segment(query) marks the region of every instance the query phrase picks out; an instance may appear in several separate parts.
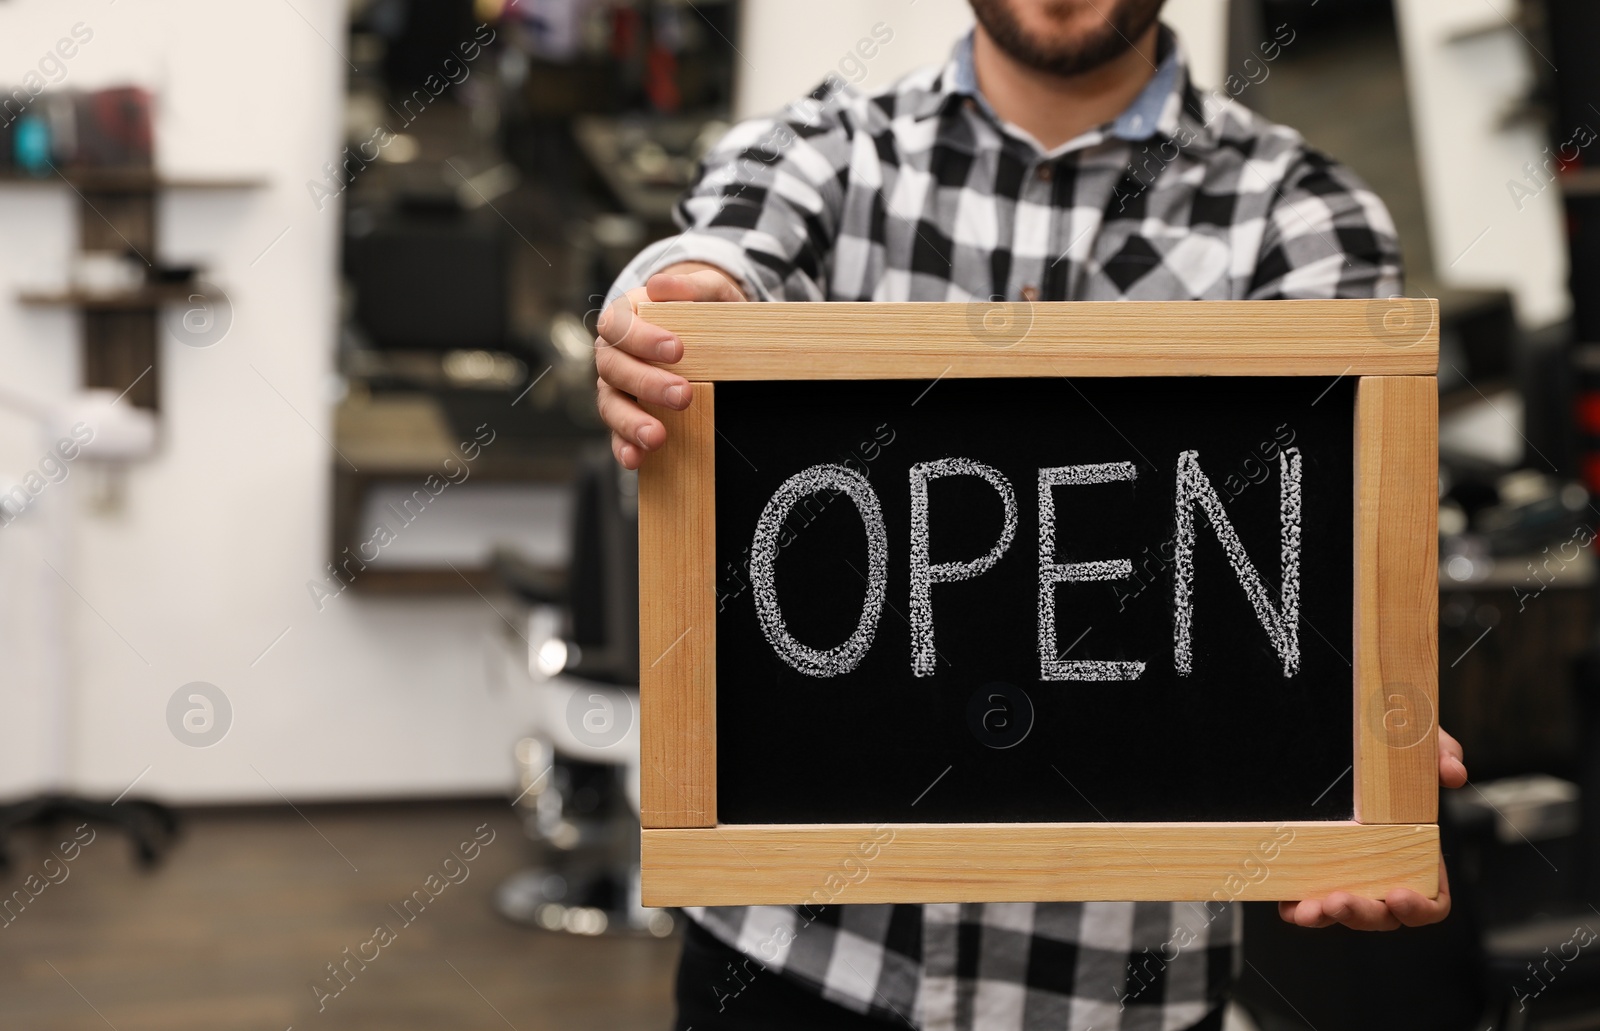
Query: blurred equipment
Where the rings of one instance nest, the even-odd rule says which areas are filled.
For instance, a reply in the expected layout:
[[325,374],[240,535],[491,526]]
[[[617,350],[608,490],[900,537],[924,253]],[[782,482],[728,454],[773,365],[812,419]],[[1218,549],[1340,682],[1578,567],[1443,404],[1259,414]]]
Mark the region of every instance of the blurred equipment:
[[1502,290],[1463,290],[1427,283],[1423,290],[1440,301],[1440,382],[1442,395],[1456,393],[1467,399],[1475,399],[1512,379],[1518,341],[1518,328],[1511,294]]
[[1600,706],[1600,647],[1592,647],[1574,662],[1572,682],[1581,718],[1569,720],[1569,713],[1546,712],[1547,721],[1568,723],[1576,737],[1573,760],[1543,758],[1530,751],[1523,756],[1523,767],[1558,765],[1572,769],[1577,783],[1539,773],[1483,783],[1469,795],[1455,797],[1447,808],[1462,827],[1461,858],[1478,887],[1467,900],[1486,917],[1487,985],[1497,1008],[1490,1014],[1495,1026],[1514,1031],[1596,1027],[1600,1019],[1600,916],[1589,901],[1600,882]]
[[1591,492],[1600,492],[1600,345],[1584,344],[1572,348],[1574,388],[1573,410],[1579,470],[1586,485]]
[[1579,828],[1580,792],[1577,785],[1563,779],[1543,774],[1530,774],[1477,784],[1472,793],[1447,795],[1459,822],[1493,825],[1495,838],[1503,844],[1531,843],[1569,836]]
[[48,121],[41,114],[25,114],[16,121],[12,139],[12,159],[17,169],[26,175],[40,177],[49,176],[51,169],[51,139]]
[[506,552],[496,565],[505,586],[527,604],[525,645],[529,678],[540,699],[541,721],[517,747],[522,792],[515,801],[534,846],[537,864],[512,876],[497,890],[496,905],[507,918],[548,929],[583,934],[642,932],[664,937],[674,926],[669,912],[643,908],[639,902],[638,821],[637,483],[635,475],[618,469],[607,450],[597,448],[584,456],[579,468],[570,566],[564,570],[544,568]]
[[669,226],[676,201],[693,182],[698,163],[729,127],[725,122],[695,118],[615,118],[586,115],[575,120],[573,130],[577,142],[597,173],[627,211],[659,227]]
[[377,349],[498,349],[506,342],[507,272],[504,232],[498,219],[471,219],[452,196],[406,199],[395,211],[379,218],[369,230],[350,234],[346,262],[356,295],[355,321]]
[[1590,496],[1583,486],[1527,469],[1508,473],[1458,460],[1450,463],[1442,479],[1440,530],[1440,722],[1463,742],[1474,777],[1483,781],[1538,773],[1575,780],[1580,749],[1575,689],[1568,673],[1570,662],[1587,647],[1594,611],[1591,594],[1596,581]]
[[1550,82],[1552,150],[1558,159],[1555,178],[1565,205],[1574,325],[1579,341],[1600,341],[1600,226],[1600,179],[1594,147],[1600,124],[1593,105],[1600,92],[1600,71],[1590,56],[1600,35],[1600,8],[1590,0],[1541,0],[1533,9],[1542,11],[1545,31],[1540,41],[1551,62],[1535,66]]
[[[66,678],[71,647],[62,610],[65,605],[61,570],[71,568],[71,523],[59,489],[52,489],[49,481],[33,475],[16,484],[0,483],[0,521],[7,523],[41,507],[50,506],[42,515],[46,571],[40,575],[40,588],[45,607],[46,679],[37,688],[50,699],[48,788],[43,795],[0,806],[0,871],[11,864],[9,843],[14,831],[27,826],[52,830],[61,823],[84,822],[117,827],[128,833],[141,866],[158,863],[177,833],[177,815],[159,803],[120,797],[108,802],[67,794],[68,702],[70,691]],[[65,461],[117,463],[149,457],[155,447],[155,421],[151,412],[128,405],[119,406],[110,391],[89,391],[54,405],[0,388],[0,407],[32,418],[47,449],[61,448],[63,440],[74,447],[52,452]]]
[[[1565,202],[1570,270],[1569,277],[1574,306],[1574,328],[1580,341],[1600,341],[1600,292],[1595,289],[1600,283],[1600,169],[1586,168],[1567,173],[1560,180]],[[1600,133],[1600,117],[1591,122]]]
[[1594,888],[1594,792],[1600,792],[1600,733],[1586,716],[1594,659],[1584,659],[1595,632],[1594,508],[1584,486],[1530,468],[1514,469],[1456,454],[1441,476],[1440,725],[1452,730],[1466,749],[1474,782],[1444,797],[1440,822],[1451,830],[1446,845],[1457,910],[1480,927],[1477,957],[1492,1026],[1515,1029],[1595,1026],[1600,1004],[1600,952],[1574,941],[1600,928],[1600,917],[1586,903]]
[[457,57],[456,48],[460,42],[474,39],[475,14],[472,0],[378,0],[369,16],[372,26],[387,42],[382,61],[383,77],[392,94],[401,97],[427,87],[431,76],[436,81],[440,73],[450,71],[442,64],[445,60]]
[[90,93],[73,95],[71,124],[76,134],[69,140],[71,163],[79,167],[125,168],[132,167],[149,167],[153,161],[152,100],[148,91],[129,86],[104,89]]
[[149,92],[138,86],[119,86],[88,92],[65,90],[31,94],[25,87],[0,92],[0,120],[13,127],[10,154],[0,155],[0,168],[12,162],[23,174],[41,176],[95,170],[148,170],[153,164],[152,98]]
[[582,51],[586,0],[515,0],[510,5],[510,12],[522,26],[524,45],[529,53],[542,59],[558,63],[573,60]]

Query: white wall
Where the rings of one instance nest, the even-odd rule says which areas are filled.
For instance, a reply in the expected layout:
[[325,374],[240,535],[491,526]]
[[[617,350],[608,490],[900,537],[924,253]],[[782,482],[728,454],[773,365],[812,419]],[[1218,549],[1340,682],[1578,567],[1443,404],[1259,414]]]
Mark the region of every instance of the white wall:
[[[338,151],[344,77],[342,0],[248,3],[195,0],[13,0],[0,6],[0,82],[15,83],[79,20],[95,35],[68,64],[67,86],[88,88],[133,81],[159,91],[158,160],[167,174],[262,176],[264,190],[173,194],[163,207],[160,249],[168,259],[202,259],[232,299],[235,323],[224,341],[204,350],[166,339],[161,346],[163,451],[128,474],[123,510],[104,516],[83,507],[87,475],[78,472],[44,497],[62,518],[76,510],[66,603],[72,642],[70,780],[80,790],[116,794],[147,767],[138,789],[177,800],[268,800],[503,789],[511,780],[510,744],[528,724],[520,698],[489,675],[486,642],[505,633],[497,616],[479,599],[374,600],[346,594],[318,613],[305,586],[324,563],[330,495],[330,379],[335,321],[337,210],[316,211],[305,186]],[[0,383],[60,396],[78,384],[78,334],[72,314],[22,309],[12,298],[21,284],[62,285],[76,240],[76,199],[63,187],[0,187]],[[0,646],[7,649],[0,704],[7,730],[0,752],[0,797],[36,788],[49,768],[48,708],[41,697],[40,588],[50,576],[39,559],[41,513],[0,530]],[[195,679],[218,684],[234,705],[234,727],[214,748],[195,749],[177,741],[165,722],[168,697]],[[0,468],[19,470],[37,462],[42,448],[25,421],[0,414]]]
[[[849,72],[838,65],[862,38],[870,37],[872,25],[883,22],[894,34],[869,62],[859,86],[867,90],[881,86],[919,66],[945,62],[956,39],[970,28],[974,18],[965,0],[744,0],[735,112],[741,117],[771,112],[811,91],[831,71]],[[1226,51],[1226,0],[1169,0],[1162,18],[1177,30],[1189,55],[1196,81],[1203,86],[1221,84]]]
[[1543,126],[1532,120],[1502,126],[1502,117],[1528,95],[1538,57],[1491,5],[1478,0],[1399,0],[1397,11],[1436,275],[1453,286],[1504,288],[1513,291],[1522,323],[1541,326],[1565,317],[1570,310],[1563,218],[1558,189],[1553,187],[1518,207],[1506,183],[1525,180],[1524,162],[1543,163],[1548,142]]
[[1168,0],[1162,15],[1163,21],[1174,29],[1182,41],[1190,61],[1191,73],[1196,85],[1202,88],[1221,88],[1227,76],[1226,61],[1227,57],[1229,0]]

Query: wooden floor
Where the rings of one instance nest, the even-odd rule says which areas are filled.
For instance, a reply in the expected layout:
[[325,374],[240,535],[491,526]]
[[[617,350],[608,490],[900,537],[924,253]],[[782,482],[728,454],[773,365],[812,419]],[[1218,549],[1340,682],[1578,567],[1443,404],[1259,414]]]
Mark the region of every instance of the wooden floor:
[[[186,815],[183,835],[166,864],[147,874],[135,868],[126,839],[107,827],[64,870],[47,849],[71,837],[71,827],[15,844],[16,867],[0,878],[0,890],[7,898],[32,873],[48,884],[0,933],[0,1027],[39,1031],[78,1031],[109,1026],[118,1031],[380,1031],[542,1031],[664,1031],[671,1026],[671,983],[678,947],[676,940],[584,938],[525,929],[501,920],[489,906],[494,887],[528,860],[527,844],[507,804],[475,802],[410,806],[333,807],[197,813]],[[440,871],[445,859],[484,822],[497,835],[472,863]],[[391,908],[424,886],[430,874],[438,896],[408,924]],[[327,964],[347,961],[346,948],[373,958],[340,989]],[[388,946],[367,945],[380,923],[395,931]],[[330,994],[319,1007],[313,984]],[[447,874],[460,880],[438,891]]]

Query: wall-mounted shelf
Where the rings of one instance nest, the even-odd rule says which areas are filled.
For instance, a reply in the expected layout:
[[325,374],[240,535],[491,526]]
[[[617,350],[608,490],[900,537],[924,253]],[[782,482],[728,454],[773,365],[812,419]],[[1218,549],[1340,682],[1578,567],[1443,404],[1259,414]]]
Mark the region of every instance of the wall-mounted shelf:
[[115,192],[134,192],[164,189],[219,190],[264,188],[270,182],[263,178],[237,177],[165,176],[152,170],[136,169],[63,169],[59,175],[35,176],[0,174],[0,186],[44,186],[69,184],[80,190]]
[[1450,44],[1458,44],[1470,42],[1486,37],[1499,34],[1508,30],[1517,31],[1515,24],[1498,15],[1498,11],[1494,12],[1496,16],[1490,17],[1474,11],[1470,16],[1456,20],[1456,24],[1447,28],[1443,35],[1444,40]]
[[494,446],[482,448],[475,460],[464,460],[456,442],[463,438],[452,427],[438,399],[424,394],[396,394],[373,397],[351,395],[335,409],[334,440],[335,444],[331,559],[354,576],[341,576],[361,593],[459,593],[493,590],[499,582],[491,568],[479,565],[454,567],[444,562],[426,566],[360,565],[359,572],[348,565],[351,555],[368,557],[361,544],[373,537],[373,525],[361,521],[369,491],[387,484],[403,484],[408,491],[422,485],[428,476],[446,476],[468,464],[474,484],[566,484],[572,481],[585,440],[578,438],[545,438],[535,448],[521,447],[509,433],[502,433]]
[[142,311],[155,309],[167,304],[186,303],[196,292],[196,287],[180,284],[176,285],[154,285],[127,293],[98,293],[79,290],[53,291],[25,291],[18,295],[19,303],[31,306],[75,307],[85,309],[109,311]]
[[[82,312],[83,378],[85,387],[110,389],[125,394],[131,403],[151,410],[159,407],[158,310],[165,305],[186,303],[197,291],[195,284],[152,283],[124,292],[100,293],[78,289],[22,291],[18,299],[25,306],[74,308]],[[131,249],[150,262],[155,260],[157,192],[165,190],[232,190],[265,187],[268,180],[245,177],[168,176],[148,167],[98,168],[66,167],[49,176],[32,177],[10,173],[0,174],[0,187],[69,186],[80,199],[79,236],[82,251],[126,253]]]

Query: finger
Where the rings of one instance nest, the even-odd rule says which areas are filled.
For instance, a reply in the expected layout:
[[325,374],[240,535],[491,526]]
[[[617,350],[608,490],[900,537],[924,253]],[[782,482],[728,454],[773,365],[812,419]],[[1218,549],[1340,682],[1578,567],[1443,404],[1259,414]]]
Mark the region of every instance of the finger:
[[673,333],[638,317],[635,306],[642,291],[635,290],[615,301],[602,315],[597,324],[598,337],[595,344],[597,356],[605,351],[619,349],[646,361],[675,362],[682,357],[682,345]]
[[611,444],[612,452],[617,461],[625,468],[631,470],[636,470],[641,463],[641,454],[636,447],[626,442],[615,433],[611,433]]
[[645,451],[653,450],[666,441],[665,427],[659,421],[649,415],[630,397],[601,380],[597,389],[597,407],[603,421],[626,444],[636,446]]
[[683,378],[637,359],[616,349],[606,349],[596,354],[597,369],[602,380],[622,392],[633,396],[641,401],[680,410],[687,406],[692,396],[692,388]]
[[1280,913],[1286,920],[1299,926],[1310,928],[1319,928],[1328,926],[1335,921],[1324,912],[1323,902],[1314,899],[1297,902],[1280,903]]
[[596,323],[596,331],[603,337],[613,333],[621,333],[636,314],[638,299],[638,290],[630,290],[620,296],[601,311]]
[[715,270],[705,269],[693,273],[669,275],[661,274],[652,277],[646,284],[647,298],[652,301],[664,301],[737,302],[745,299],[742,293],[727,276]]
[[1449,896],[1442,893],[1438,900],[1429,899],[1414,891],[1407,889],[1398,889],[1391,892],[1386,900],[1389,911],[1405,927],[1419,927],[1441,922],[1449,915],[1451,906]]
[[1462,761],[1453,757],[1440,755],[1439,777],[1441,785],[1447,788],[1453,789],[1463,787],[1468,781],[1468,773]]
[[1445,787],[1457,788],[1467,783],[1468,775],[1464,762],[1464,751],[1461,745],[1452,735],[1440,728],[1438,732],[1440,780]]
[[1363,898],[1337,891],[1324,900],[1323,907],[1326,914],[1336,922],[1357,930],[1391,930],[1399,927],[1399,922],[1383,901]]
[[1441,855],[1438,873],[1438,899],[1431,899],[1408,889],[1398,889],[1390,894],[1387,901],[1390,909],[1401,923],[1409,927],[1421,926],[1442,921],[1447,918],[1452,908],[1452,899],[1446,866]]

